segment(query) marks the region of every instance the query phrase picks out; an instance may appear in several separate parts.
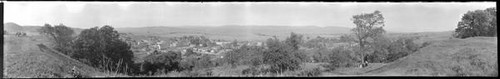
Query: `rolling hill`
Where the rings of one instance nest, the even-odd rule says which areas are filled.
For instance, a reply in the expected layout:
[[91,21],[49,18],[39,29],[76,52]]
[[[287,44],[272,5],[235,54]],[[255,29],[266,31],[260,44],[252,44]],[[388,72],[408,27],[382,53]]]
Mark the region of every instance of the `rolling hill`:
[[386,63],[388,64],[384,66],[373,70],[368,71],[365,75],[385,75],[396,76],[400,75],[409,76],[470,76],[498,76],[497,45],[497,37],[472,37],[474,38],[460,39],[451,39],[435,41],[430,45],[421,49],[418,51],[408,56],[391,63]]
[[[73,67],[77,67],[75,69],[84,75],[95,77],[104,76],[113,76],[108,73],[100,72],[99,69],[94,68],[70,58],[57,52],[50,48],[43,46],[49,44],[49,40],[42,36],[38,35],[29,35],[30,32],[34,31],[33,29],[39,28],[39,26],[26,27],[24,26],[18,26],[24,28],[24,29],[17,31],[27,32],[28,36],[19,37],[12,35],[4,35],[3,58],[4,59],[3,64],[3,78],[59,78],[71,76],[69,73]],[[45,45],[39,45],[43,43]]]
[[19,25],[18,24],[9,22],[10,23],[5,23],[3,26],[4,30],[10,33],[10,32],[14,32],[23,31],[23,27],[22,27]]
[[[4,26],[4,30],[8,32],[8,34],[14,34],[16,32],[25,32],[28,36],[33,35],[39,35],[38,29],[39,29],[44,26],[25,26],[19,25],[15,23],[9,22],[10,23],[5,23]],[[70,26],[67,27],[71,27],[74,30],[75,34],[76,35],[77,35],[84,29],[79,28],[75,28]]]

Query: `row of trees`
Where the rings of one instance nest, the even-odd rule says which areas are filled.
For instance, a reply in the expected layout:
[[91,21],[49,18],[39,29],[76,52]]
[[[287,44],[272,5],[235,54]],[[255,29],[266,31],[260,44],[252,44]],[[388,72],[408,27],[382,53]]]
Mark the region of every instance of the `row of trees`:
[[268,73],[280,73],[285,71],[290,70],[292,71],[300,68],[300,64],[305,61],[306,61],[307,56],[303,53],[304,52],[299,50],[301,42],[302,43],[303,42],[302,35],[294,34],[296,33],[291,33],[290,37],[289,37],[282,41],[275,37],[271,38],[270,38],[266,41],[267,47],[252,46],[248,46],[244,45],[238,49],[235,50],[228,53],[224,56],[224,62],[233,66],[240,65],[249,65],[253,67],[259,67],[266,66],[269,67],[265,69],[260,71],[248,71],[245,73],[253,73],[257,72]]

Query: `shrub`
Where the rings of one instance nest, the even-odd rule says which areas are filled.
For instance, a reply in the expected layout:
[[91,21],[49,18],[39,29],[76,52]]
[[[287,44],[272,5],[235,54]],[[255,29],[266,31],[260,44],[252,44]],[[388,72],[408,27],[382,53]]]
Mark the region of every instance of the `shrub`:
[[[179,65],[181,59],[180,54],[180,52],[176,52],[170,51],[166,53],[160,53],[157,51],[153,51],[157,53],[158,54],[152,54],[148,56],[146,56],[143,63],[143,68],[142,66],[141,71],[142,73],[155,72],[167,72],[175,70],[180,70]],[[161,68],[161,71],[157,71],[160,70]]]
[[190,57],[182,59],[179,65],[182,70],[188,70],[188,71],[192,70],[195,66],[195,64],[197,60],[198,59],[193,57]]
[[345,47],[336,47],[338,48],[334,48],[331,53],[327,55],[328,57],[328,61],[327,59],[328,64],[323,66],[329,70],[334,70],[335,68],[342,67],[348,67],[353,66],[356,62],[355,58],[348,54],[354,53],[352,51],[345,49],[343,48]]
[[250,46],[244,45],[239,48],[232,51],[231,51],[224,56],[223,61],[227,64],[229,64],[233,66],[240,65],[251,65],[255,66],[257,65],[264,64],[263,61],[263,54],[265,50],[264,47],[256,46]]
[[321,74],[321,72],[319,68],[313,68],[315,69],[307,70],[303,71],[298,74],[298,76],[305,76],[310,77],[317,76]]
[[[391,40],[386,38],[377,39],[375,43],[371,44],[372,46],[371,50],[372,49],[374,53],[370,55],[367,57],[369,62],[382,62],[384,63],[391,62],[398,59],[406,56],[414,52],[415,52],[422,47],[417,44],[414,43],[414,40],[418,39],[415,37],[399,37],[393,41],[389,41]],[[428,46],[428,43],[424,43],[424,45],[427,44]]]
[[332,51],[326,48],[318,48],[320,49],[315,49],[311,50],[313,54],[313,59],[314,57],[313,61],[320,62],[328,62],[328,61],[330,57],[328,55],[332,53]]
[[215,62],[210,60],[212,59],[212,57],[208,55],[203,55],[196,61],[194,69],[195,69],[195,70],[208,68],[213,67],[215,66]]

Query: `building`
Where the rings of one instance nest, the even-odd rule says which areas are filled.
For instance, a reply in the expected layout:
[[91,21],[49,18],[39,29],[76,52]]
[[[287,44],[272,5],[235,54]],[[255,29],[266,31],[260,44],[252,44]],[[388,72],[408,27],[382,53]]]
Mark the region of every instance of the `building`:
[[216,45],[223,46],[229,44],[231,42],[216,42],[215,41]]

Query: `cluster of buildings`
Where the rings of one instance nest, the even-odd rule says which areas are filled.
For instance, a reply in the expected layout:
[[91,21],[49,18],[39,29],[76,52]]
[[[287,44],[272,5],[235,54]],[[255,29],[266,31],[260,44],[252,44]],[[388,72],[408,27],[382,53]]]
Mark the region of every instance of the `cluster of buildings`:
[[[206,41],[202,43],[196,43],[198,44],[191,43],[191,40],[187,39],[181,39],[161,40],[157,38],[159,37],[153,38],[155,37],[148,37],[147,39],[137,40],[132,40],[130,37],[125,41],[131,45],[132,49],[135,53],[139,53],[150,54],[154,52],[152,51],[160,51],[160,53],[166,53],[169,51],[180,51],[183,57],[187,52],[193,52],[198,54],[199,55],[203,54],[208,55],[216,56],[218,58],[222,58],[225,53],[238,48],[244,45],[251,46],[265,46],[265,43],[261,42],[250,42],[246,41],[242,42],[238,42],[234,43],[235,42],[221,41],[216,41],[214,40]],[[190,51],[187,50],[190,49]]]

